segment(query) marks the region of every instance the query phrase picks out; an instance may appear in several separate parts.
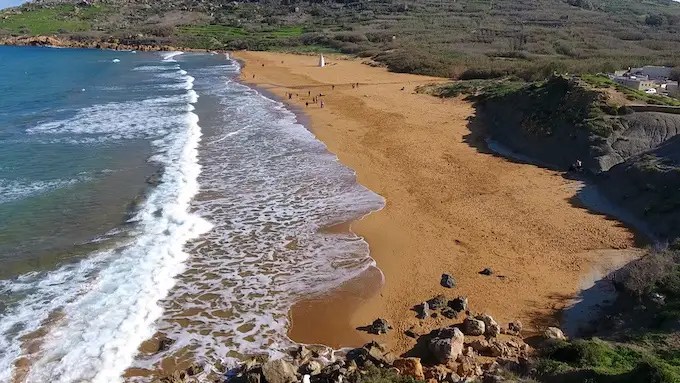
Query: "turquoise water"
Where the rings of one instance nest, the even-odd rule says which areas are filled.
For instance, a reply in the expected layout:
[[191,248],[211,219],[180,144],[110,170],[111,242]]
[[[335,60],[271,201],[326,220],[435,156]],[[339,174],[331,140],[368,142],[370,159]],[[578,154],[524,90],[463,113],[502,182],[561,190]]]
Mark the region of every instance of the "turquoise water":
[[[135,104],[145,99],[179,94],[180,90],[144,86],[148,78],[147,73],[131,70],[136,66],[159,60],[157,56],[118,52],[33,48],[0,47],[0,92],[5,96],[0,98],[0,261],[3,265],[0,278],[6,278],[29,269],[54,267],[55,262],[69,257],[74,253],[73,244],[82,244],[119,226],[125,219],[125,206],[145,189],[144,180],[155,168],[146,161],[151,151],[148,140],[154,133],[145,131],[145,111],[136,109]],[[124,54],[126,59],[115,64],[113,60]],[[128,124],[137,124],[138,129],[130,129]]]
[[[329,233],[325,227],[356,219],[383,206],[383,199],[357,184],[354,172],[344,166],[281,104],[238,82],[239,64],[222,54],[168,52],[146,53],[40,48],[0,47],[0,143],[0,338],[0,382],[104,383],[150,381],[180,360],[227,365],[249,355],[280,357],[295,343],[287,337],[288,311],[295,302],[332,289],[373,265],[366,242],[351,233]],[[147,341],[161,335],[173,341],[165,350],[152,350]],[[153,173],[158,182],[146,183]]]

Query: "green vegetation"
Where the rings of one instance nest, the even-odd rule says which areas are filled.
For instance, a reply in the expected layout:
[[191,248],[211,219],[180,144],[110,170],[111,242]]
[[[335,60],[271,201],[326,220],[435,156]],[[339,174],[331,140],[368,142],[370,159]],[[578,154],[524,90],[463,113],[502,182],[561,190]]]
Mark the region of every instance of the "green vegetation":
[[647,94],[642,91],[633,89],[616,83],[604,76],[586,74],[579,77],[590,85],[596,88],[612,88],[621,93],[630,101],[641,101],[648,104],[657,105],[680,106],[680,101],[676,99],[656,94]]
[[104,36],[130,43],[182,45],[196,48],[307,51],[337,51],[372,58],[386,65],[392,71],[426,74],[461,79],[488,79],[515,76],[527,81],[543,80],[557,73],[595,73],[648,64],[680,66],[680,55],[675,47],[680,41],[680,4],[666,0],[650,0],[639,2],[628,0],[567,0],[563,1],[533,0],[460,0],[453,2],[414,0],[405,3],[395,0],[343,0],[311,1],[285,0],[238,2],[163,0],[146,3],[106,0],[106,6],[54,5],[44,3],[21,6],[21,15],[11,11],[0,14],[0,28],[8,35],[55,33],[67,34],[76,39],[100,38]]
[[4,19],[0,18],[0,30],[4,30],[11,33],[36,35],[75,32],[90,30],[98,18],[104,17],[110,12],[109,8],[102,6],[95,6],[83,8],[68,4],[63,4],[48,8],[37,8],[34,10],[29,10],[16,14],[10,14]]

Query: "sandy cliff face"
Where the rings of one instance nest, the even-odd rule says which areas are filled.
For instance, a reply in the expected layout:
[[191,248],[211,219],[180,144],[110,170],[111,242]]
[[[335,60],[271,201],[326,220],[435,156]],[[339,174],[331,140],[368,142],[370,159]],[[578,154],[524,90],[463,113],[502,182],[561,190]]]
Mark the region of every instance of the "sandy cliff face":
[[680,236],[680,114],[651,111],[635,112],[629,109],[622,115],[616,112],[608,114],[599,112],[597,125],[592,124],[594,107],[601,108],[606,107],[595,97],[589,97],[574,85],[561,81],[538,89],[522,91],[517,95],[487,100],[479,103],[479,121],[488,136],[509,148],[546,164],[550,164],[566,170],[577,159],[582,159],[584,166],[596,174],[595,180],[614,202],[648,223],[658,237],[671,239]]

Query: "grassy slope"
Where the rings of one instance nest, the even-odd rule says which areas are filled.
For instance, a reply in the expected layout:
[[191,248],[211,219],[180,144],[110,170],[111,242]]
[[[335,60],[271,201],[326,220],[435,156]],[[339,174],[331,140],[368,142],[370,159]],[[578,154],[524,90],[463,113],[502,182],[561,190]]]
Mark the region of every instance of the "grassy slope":
[[0,28],[15,34],[27,34],[38,35],[85,31],[91,30],[99,18],[104,18],[113,11],[109,8],[103,5],[76,9],[75,5],[64,4],[51,8],[41,8],[31,11],[8,15],[6,19],[0,19]]
[[[159,0],[150,5],[121,3],[116,0],[100,0],[113,12],[103,19],[98,13],[96,23],[87,18],[87,7],[81,7],[84,12],[78,15],[65,10],[43,9],[37,5],[24,6],[22,15],[6,14],[0,28],[8,34],[29,33],[79,32],[95,27],[112,36],[145,34],[144,41],[153,41],[154,37],[173,44],[215,49],[228,48],[299,50],[328,50],[375,57],[393,70],[465,78],[487,78],[513,74],[528,79],[546,78],[554,72],[596,72],[649,63],[680,65],[680,55],[676,48],[680,40],[680,4],[671,1],[597,0],[459,0],[455,2],[435,0],[324,1],[312,2],[289,0],[236,3],[203,1]],[[165,14],[199,12],[208,20],[197,23],[166,19]],[[658,17],[659,25],[647,23],[649,16]]]

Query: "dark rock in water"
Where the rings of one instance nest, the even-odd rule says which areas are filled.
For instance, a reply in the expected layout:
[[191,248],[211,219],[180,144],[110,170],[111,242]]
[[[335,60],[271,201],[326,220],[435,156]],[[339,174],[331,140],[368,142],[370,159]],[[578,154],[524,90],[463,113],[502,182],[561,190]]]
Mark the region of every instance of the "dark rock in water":
[[388,324],[387,320],[380,318],[378,318],[372,323],[370,327],[369,332],[377,335],[384,334],[385,334],[390,330],[393,328]]
[[462,312],[467,310],[468,304],[468,300],[466,297],[460,296],[450,301],[449,302],[449,307],[450,307],[457,312]]
[[485,269],[479,272],[479,274],[485,275],[489,276],[493,274],[493,273],[492,269],[489,268],[485,268]]
[[416,309],[418,313],[417,317],[420,319],[424,319],[428,317],[430,314],[429,305],[427,302],[423,302],[423,303],[417,306]]
[[287,361],[280,359],[266,362],[262,366],[262,372],[265,378],[268,383],[294,383],[298,381],[295,367]]
[[451,275],[444,273],[441,278],[440,284],[444,287],[449,288],[453,288],[457,285],[455,280]]
[[160,352],[167,351],[170,347],[175,341],[169,338],[165,337],[162,337],[158,339],[158,345],[157,352]]
[[447,303],[447,299],[444,295],[440,294],[433,298],[428,301],[429,307],[433,310],[437,310],[441,309],[445,307]]
[[146,182],[150,185],[155,186],[159,185],[162,181],[161,182],[162,176],[162,171],[159,171],[155,173],[148,177],[147,176]]
[[457,318],[458,314],[453,308],[449,307],[445,307],[441,310],[441,314],[445,317],[451,319],[455,319]]
[[162,208],[158,208],[160,209],[155,210],[153,214],[155,218],[159,218],[162,217],[163,213],[163,209]]

